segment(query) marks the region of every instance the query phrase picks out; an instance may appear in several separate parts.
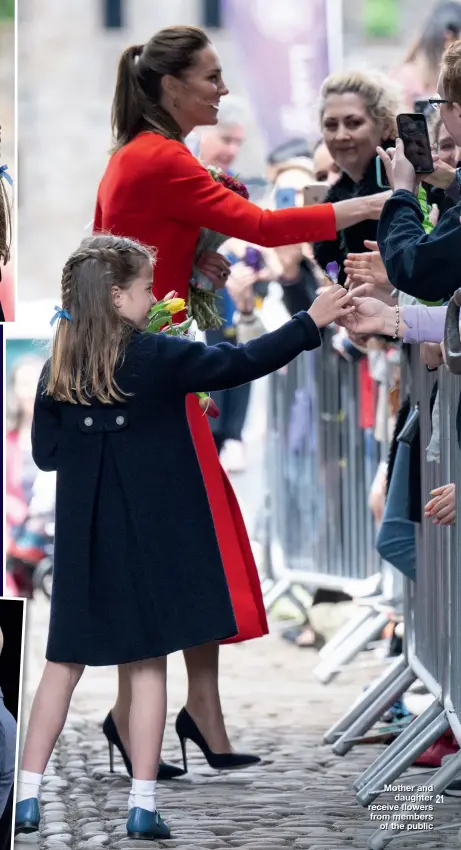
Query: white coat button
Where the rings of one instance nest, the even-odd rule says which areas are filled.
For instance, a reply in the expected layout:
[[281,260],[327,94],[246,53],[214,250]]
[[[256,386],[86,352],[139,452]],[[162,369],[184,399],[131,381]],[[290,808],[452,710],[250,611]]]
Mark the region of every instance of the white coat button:
[[117,416],[116,420],[116,424],[119,425],[123,425],[125,420],[124,416]]
[[90,417],[86,417],[84,421],[85,426],[90,427],[93,425],[93,419]]

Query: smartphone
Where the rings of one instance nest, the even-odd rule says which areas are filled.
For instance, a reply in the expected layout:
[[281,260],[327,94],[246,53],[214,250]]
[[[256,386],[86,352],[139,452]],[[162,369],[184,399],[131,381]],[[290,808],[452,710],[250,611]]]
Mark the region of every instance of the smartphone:
[[404,146],[405,155],[414,167],[417,174],[429,174],[433,172],[434,168],[426,117],[422,114],[414,113],[416,114],[398,114],[397,119],[398,133],[403,142]]
[[305,187],[303,191],[304,199],[304,206],[307,206],[324,203],[329,187],[326,183],[319,182]]
[[289,208],[296,207],[296,190],[293,188],[277,188],[275,192],[275,201],[276,209],[284,209]]
[[376,158],[376,177],[378,186],[382,189],[391,189],[386,172],[385,167],[379,155]]

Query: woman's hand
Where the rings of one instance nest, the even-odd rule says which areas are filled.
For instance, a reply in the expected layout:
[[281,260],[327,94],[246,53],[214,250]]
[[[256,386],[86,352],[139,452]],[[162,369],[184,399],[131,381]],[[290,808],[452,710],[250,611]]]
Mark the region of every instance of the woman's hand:
[[377,151],[384,165],[390,185],[394,187],[394,191],[401,189],[417,194],[419,186],[421,180],[421,176],[416,174],[414,167],[406,157],[404,151],[404,146],[401,139],[396,139],[395,153],[391,156],[382,148],[378,146]]
[[358,298],[354,297],[352,303],[356,309],[338,322],[353,334],[363,336],[379,334],[379,335],[394,336],[396,325],[396,310],[376,298]]
[[366,240],[364,244],[368,251],[360,254],[348,254],[344,267],[349,280],[349,290],[359,297],[371,297],[379,299],[390,306],[395,306],[396,300],[392,295],[394,288],[390,282],[376,242]]
[[337,284],[333,285],[324,289],[314,302],[308,313],[319,329],[339,320],[343,320],[348,316],[354,312],[355,308],[352,304],[352,297],[345,288]]
[[456,521],[456,491],[454,483],[450,483],[434,490],[430,493],[433,498],[425,505],[425,518],[432,518],[434,525],[439,525],[443,526],[454,525]]
[[384,206],[387,201],[391,197],[392,193],[391,191],[387,191],[383,192],[380,192],[368,197],[368,208],[367,219],[372,220],[379,220]]
[[196,264],[199,269],[213,284],[215,288],[223,288],[225,285],[230,273],[231,264],[223,255],[217,252],[211,252],[205,251],[197,259]]

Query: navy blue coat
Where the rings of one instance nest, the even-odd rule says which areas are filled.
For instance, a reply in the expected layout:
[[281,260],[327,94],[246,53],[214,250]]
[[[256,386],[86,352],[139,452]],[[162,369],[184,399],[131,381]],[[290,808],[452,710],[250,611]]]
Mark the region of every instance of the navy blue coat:
[[37,392],[32,433],[33,457],[41,470],[57,470],[55,558],[47,658],[52,661],[97,665],[112,665],[160,656],[210,641],[226,639],[236,634],[237,629],[206,491],[188,425],[185,406],[186,394],[202,390],[220,390],[247,383],[286,365],[300,353],[320,345],[318,329],[307,313],[301,313],[276,331],[240,347],[225,343],[211,347],[184,339],[134,332],[116,376],[120,389],[131,394],[123,404],[82,406],[58,402],[43,393],[46,366]]
[[422,300],[435,302],[441,300],[447,300],[461,285],[461,203],[448,210],[442,217],[432,232],[427,235],[423,227],[423,214],[417,199],[411,192],[404,190],[397,190],[385,204],[379,223],[378,232],[379,247],[390,282],[399,290]]

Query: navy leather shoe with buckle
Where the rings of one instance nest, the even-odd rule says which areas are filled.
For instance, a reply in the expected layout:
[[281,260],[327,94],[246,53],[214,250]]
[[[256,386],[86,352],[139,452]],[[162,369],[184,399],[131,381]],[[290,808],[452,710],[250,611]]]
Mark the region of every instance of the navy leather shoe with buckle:
[[29,798],[16,803],[15,828],[15,835],[22,833],[30,833],[37,832],[39,828],[40,816],[39,807],[37,798]]
[[130,812],[127,824],[127,833],[128,837],[141,840],[167,839],[171,837],[169,828],[166,823],[162,820],[158,812],[151,812],[139,807],[134,807]]

